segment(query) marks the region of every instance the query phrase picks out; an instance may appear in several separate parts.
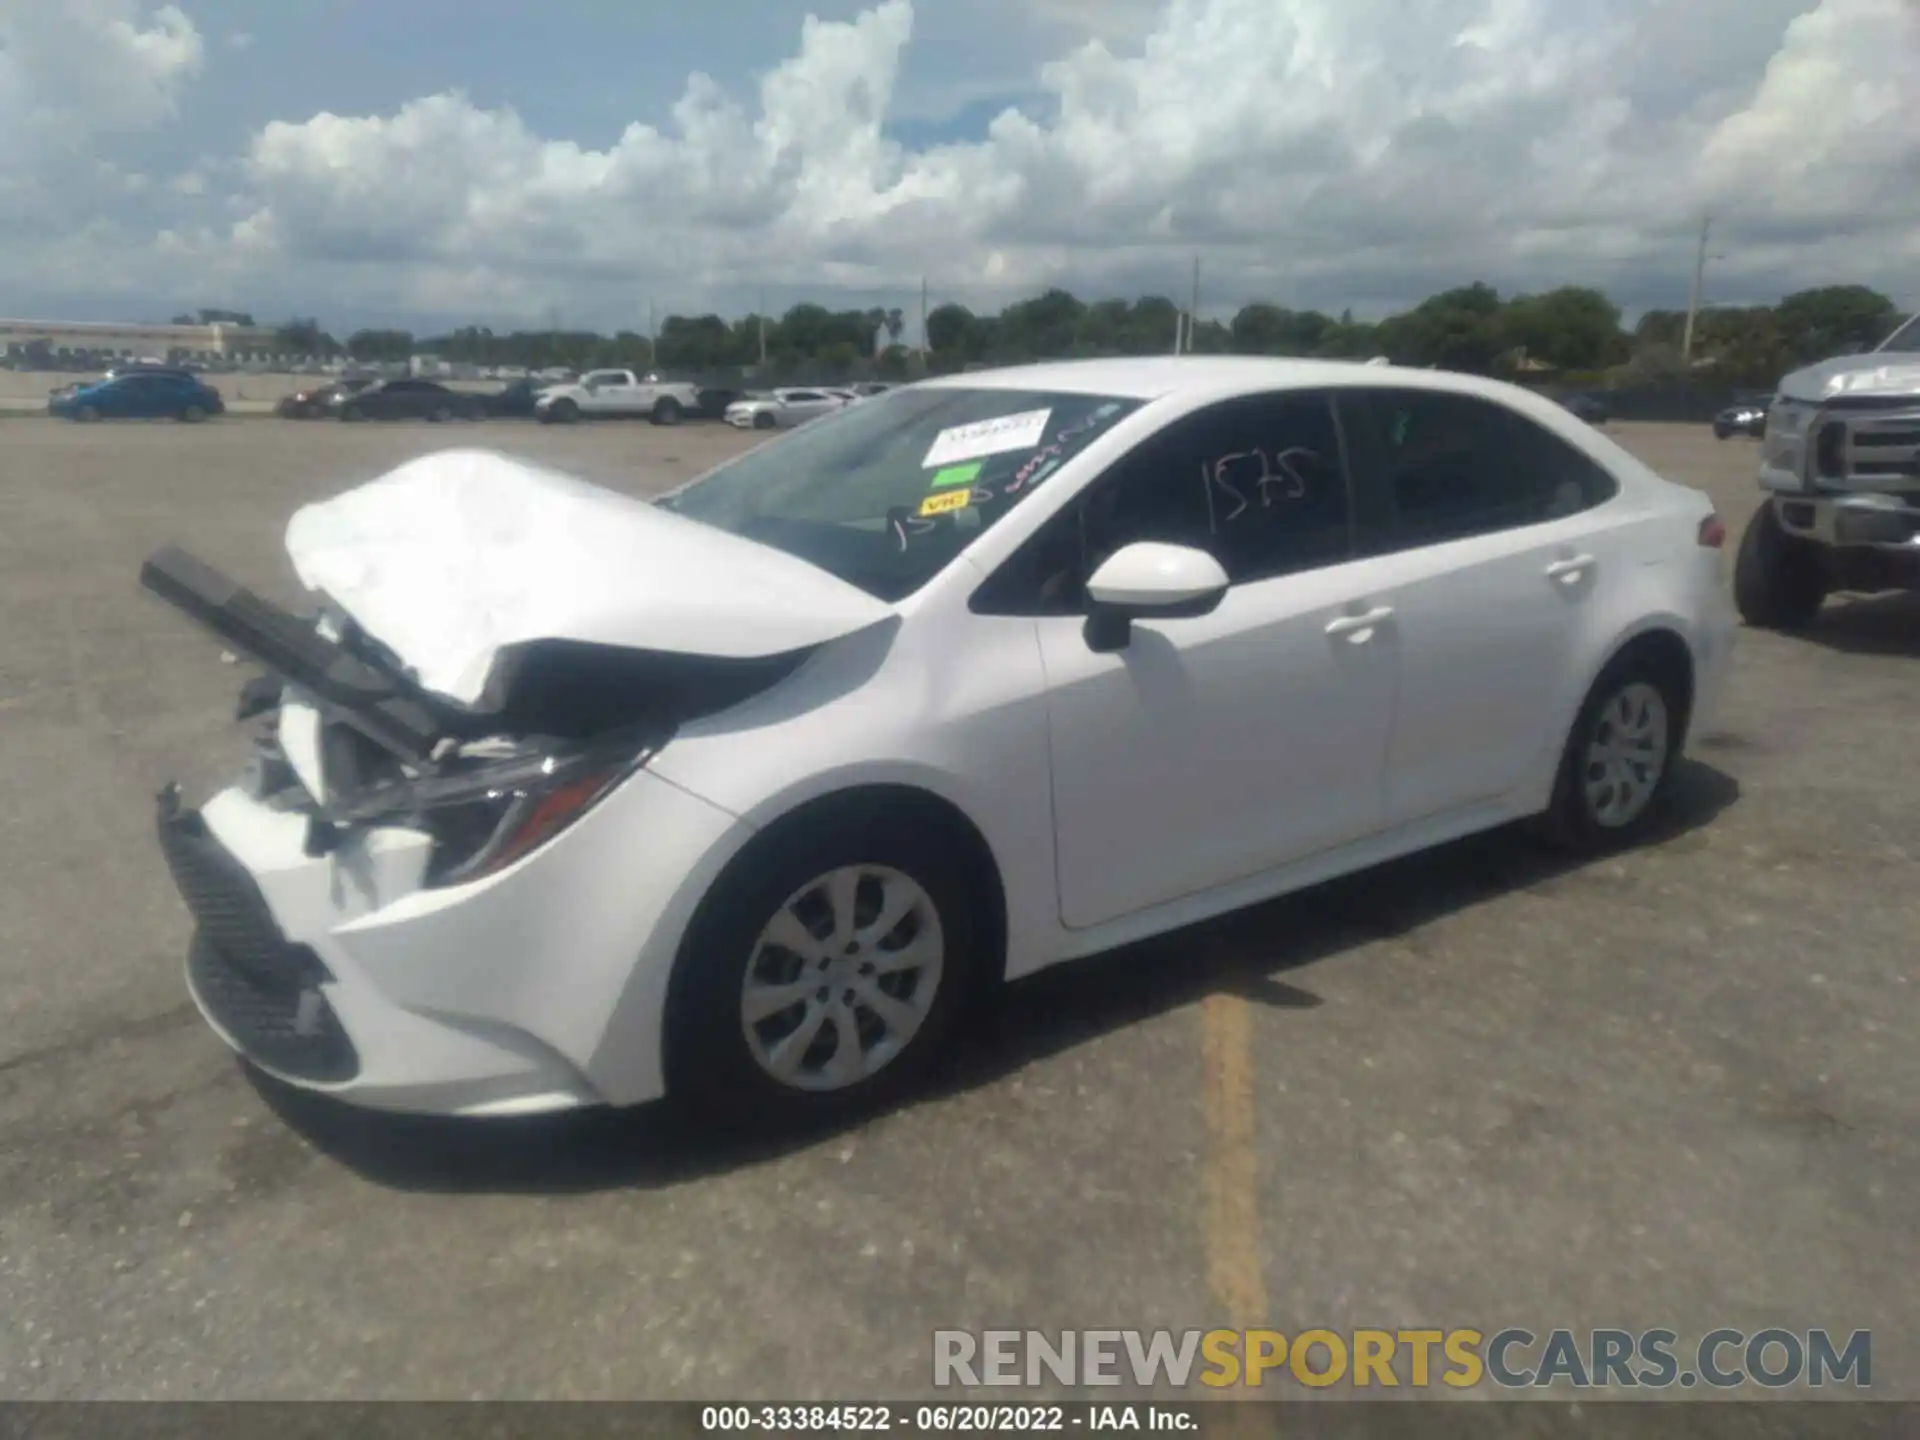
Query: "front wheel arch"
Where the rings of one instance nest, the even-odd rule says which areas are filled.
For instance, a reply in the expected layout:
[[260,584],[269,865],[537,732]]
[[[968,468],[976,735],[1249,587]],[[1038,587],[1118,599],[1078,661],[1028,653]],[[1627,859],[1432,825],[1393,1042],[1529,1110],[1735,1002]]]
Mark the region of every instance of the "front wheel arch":
[[766,824],[734,854],[720,870],[693,911],[681,935],[666,989],[661,1036],[662,1071],[670,1078],[678,1069],[675,1051],[685,1031],[676,1021],[686,1003],[686,989],[700,949],[741,877],[786,846],[806,843],[806,837],[825,829],[855,830],[883,819],[890,823],[909,822],[939,835],[952,850],[955,862],[963,870],[965,889],[979,908],[981,954],[970,975],[976,991],[968,1000],[979,1001],[1004,979],[1007,948],[1007,906],[999,866],[980,828],[955,803],[917,786],[902,784],[867,784],[837,791],[803,802]]

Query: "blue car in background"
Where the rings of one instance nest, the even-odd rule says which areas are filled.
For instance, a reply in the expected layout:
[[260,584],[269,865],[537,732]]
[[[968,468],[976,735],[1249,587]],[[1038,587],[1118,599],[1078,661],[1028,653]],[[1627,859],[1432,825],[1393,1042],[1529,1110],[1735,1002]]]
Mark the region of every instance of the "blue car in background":
[[224,404],[218,392],[187,371],[135,370],[67,388],[48,397],[48,415],[83,421],[114,418],[168,418],[193,423],[224,412]]

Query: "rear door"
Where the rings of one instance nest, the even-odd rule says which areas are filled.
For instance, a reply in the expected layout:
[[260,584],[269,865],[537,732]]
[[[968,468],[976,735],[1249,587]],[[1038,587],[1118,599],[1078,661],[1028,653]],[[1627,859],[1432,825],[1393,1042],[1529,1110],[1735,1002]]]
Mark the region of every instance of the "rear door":
[[1593,655],[1592,624],[1606,611],[1608,590],[1629,583],[1635,560],[1622,522],[1607,524],[1600,509],[1617,493],[1617,481],[1594,461],[1526,417],[1489,399],[1438,391],[1386,388],[1342,394],[1339,405],[1353,460],[1360,505],[1359,544],[1373,559],[1391,619],[1390,634],[1398,659],[1399,693],[1386,773],[1386,820],[1396,826],[1503,796],[1532,774],[1546,750],[1558,751]]

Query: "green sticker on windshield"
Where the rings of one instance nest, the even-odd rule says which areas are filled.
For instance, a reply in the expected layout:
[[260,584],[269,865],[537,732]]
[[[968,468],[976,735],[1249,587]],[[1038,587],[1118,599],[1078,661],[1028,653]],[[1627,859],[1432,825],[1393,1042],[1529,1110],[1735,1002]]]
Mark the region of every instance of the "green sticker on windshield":
[[937,489],[962,484],[971,484],[981,472],[982,466],[980,462],[964,464],[948,467],[935,473],[930,482],[930,488]]

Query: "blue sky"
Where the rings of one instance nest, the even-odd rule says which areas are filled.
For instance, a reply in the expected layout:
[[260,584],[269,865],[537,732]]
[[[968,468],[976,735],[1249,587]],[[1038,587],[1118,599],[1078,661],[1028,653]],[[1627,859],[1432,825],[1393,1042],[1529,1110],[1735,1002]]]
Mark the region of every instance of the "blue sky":
[[107,318],[213,304],[353,324],[531,323],[636,324],[646,311],[742,313],[759,301],[916,305],[922,275],[939,299],[990,309],[1055,283],[1085,294],[1183,294],[1193,257],[1203,260],[1203,309],[1220,314],[1251,298],[1376,315],[1472,279],[1509,291],[1598,284],[1628,309],[1683,303],[1700,214],[1717,216],[1709,300],[1762,301],[1807,284],[1860,281],[1920,303],[1920,9],[1907,0],[1350,0],[672,0],[0,0],[0,312]]

